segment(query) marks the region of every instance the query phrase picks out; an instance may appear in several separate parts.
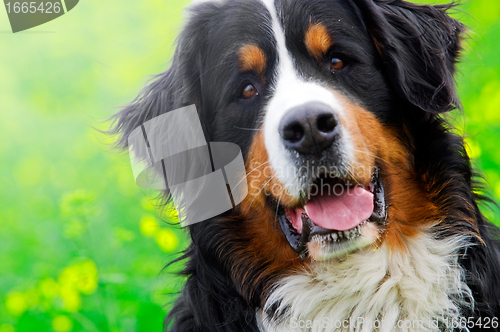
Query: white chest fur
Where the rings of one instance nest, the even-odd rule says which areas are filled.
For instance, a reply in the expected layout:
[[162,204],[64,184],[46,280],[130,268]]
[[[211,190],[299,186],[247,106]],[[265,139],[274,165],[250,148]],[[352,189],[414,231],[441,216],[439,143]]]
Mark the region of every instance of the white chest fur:
[[[383,332],[406,331],[439,331],[442,324],[450,324],[459,320],[461,316],[459,305],[473,305],[471,292],[464,280],[464,272],[457,262],[458,258],[457,251],[467,243],[466,239],[444,240],[435,240],[425,234],[406,241],[407,253],[391,253],[388,247],[384,245],[377,251],[360,251],[351,255],[345,261],[334,263],[319,263],[310,271],[304,271],[282,279],[275,287],[268,298],[265,308],[256,315],[262,332],[321,331],[378,331]],[[264,313],[273,305],[285,314],[274,321]]]

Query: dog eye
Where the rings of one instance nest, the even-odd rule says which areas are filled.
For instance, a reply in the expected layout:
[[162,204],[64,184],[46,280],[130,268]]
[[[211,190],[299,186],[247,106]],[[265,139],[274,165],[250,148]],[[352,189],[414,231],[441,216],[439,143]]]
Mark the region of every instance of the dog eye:
[[245,85],[242,91],[241,96],[242,99],[249,99],[259,94],[256,88],[253,84],[248,84],[246,85]]
[[333,56],[330,61],[330,67],[332,71],[335,71],[343,69],[345,66],[345,65],[344,61],[337,57]]

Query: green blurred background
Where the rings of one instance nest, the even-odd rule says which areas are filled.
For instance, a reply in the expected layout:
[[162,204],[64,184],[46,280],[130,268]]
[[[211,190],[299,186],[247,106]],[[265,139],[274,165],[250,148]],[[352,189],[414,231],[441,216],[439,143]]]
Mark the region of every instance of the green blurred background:
[[[100,121],[117,111],[117,107],[131,101],[150,76],[166,69],[183,19],[182,10],[189,0],[108,1],[82,0],[72,11],[53,21],[25,32],[12,34],[5,11],[0,8],[0,332],[27,331],[125,331],[161,331],[163,320],[184,280],[172,274],[180,265],[163,272],[161,268],[186,246],[186,236],[175,223],[175,216],[156,211],[154,195],[135,186],[127,155],[113,150],[109,140],[91,127],[106,128]],[[465,117],[456,111],[452,117],[459,131],[466,135],[470,153],[477,167],[482,169],[489,183],[488,195],[500,200],[500,45],[500,0],[472,0],[463,4],[455,15],[469,26],[471,31],[458,78],[458,86],[465,110]],[[485,208],[484,212],[500,226],[499,212]]]

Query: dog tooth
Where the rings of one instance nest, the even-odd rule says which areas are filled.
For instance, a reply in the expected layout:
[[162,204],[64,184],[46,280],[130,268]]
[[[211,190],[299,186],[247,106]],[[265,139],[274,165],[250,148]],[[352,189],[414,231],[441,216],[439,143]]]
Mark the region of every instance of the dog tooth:
[[331,233],[332,239],[333,241],[337,241],[338,237],[337,233],[333,233],[332,235]]
[[307,206],[304,206],[304,209],[307,215],[308,218],[309,216],[309,214],[307,210]]
[[350,233],[351,232],[347,231],[342,232],[344,233],[344,236],[346,239],[350,239]]

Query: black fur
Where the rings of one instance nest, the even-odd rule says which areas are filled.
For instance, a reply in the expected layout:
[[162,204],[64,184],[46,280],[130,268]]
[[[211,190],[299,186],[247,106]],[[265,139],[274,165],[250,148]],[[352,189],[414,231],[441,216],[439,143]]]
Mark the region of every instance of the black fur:
[[[297,69],[303,77],[327,81],[349,97],[357,100],[386,124],[401,129],[400,135],[412,152],[414,168],[429,192],[436,193],[435,200],[445,216],[438,237],[449,237],[464,233],[471,234],[472,246],[462,254],[460,262],[467,272],[467,282],[473,291],[476,305],[466,316],[483,317],[500,317],[500,265],[499,232],[480,212],[477,204],[481,199],[476,192],[475,176],[464,148],[463,139],[455,134],[441,114],[461,106],[455,90],[453,76],[460,49],[460,39],[465,27],[445,13],[453,6],[422,6],[399,0],[277,0],[281,22],[286,31],[287,45],[296,62]],[[266,100],[273,93],[274,69],[278,60],[268,13],[259,1],[234,0],[221,3],[205,3],[192,9],[190,19],[180,36],[171,67],[143,90],[137,99],[115,116],[116,121],[111,131],[120,135],[119,146],[126,147],[129,133],[142,123],[162,113],[196,103],[208,141],[225,141],[239,144],[246,156],[255,131],[250,130],[258,127]],[[166,320],[165,329],[171,331],[258,331],[255,312],[264,299],[260,295],[266,285],[279,276],[269,276],[248,292],[249,281],[265,269],[265,263],[256,263],[248,280],[233,280],[230,270],[242,264],[228,258],[234,247],[243,245],[229,239],[245,221],[237,217],[230,226],[217,222],[229,216],[223,215],[213,220],[190,226],[191,245],[182,258],[187,261],[184,273],[187,281],[183,291]],[[336,47],[343,47],[352,58],[348,74],[330,78],[307,55],[302,44],[304,28],[312,21],[330,22],[329,29],[344,32],[337,35]],[[234,58],[239,47],[247,42],[257,43],[268,56],[265,83],[251,73],[241,73]],[[261,92],[252,102],[239,98],[241,87],[249,81]]]

